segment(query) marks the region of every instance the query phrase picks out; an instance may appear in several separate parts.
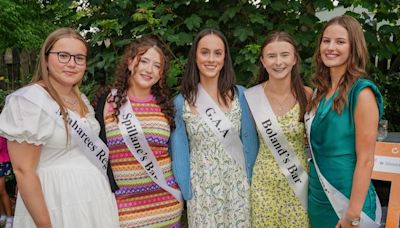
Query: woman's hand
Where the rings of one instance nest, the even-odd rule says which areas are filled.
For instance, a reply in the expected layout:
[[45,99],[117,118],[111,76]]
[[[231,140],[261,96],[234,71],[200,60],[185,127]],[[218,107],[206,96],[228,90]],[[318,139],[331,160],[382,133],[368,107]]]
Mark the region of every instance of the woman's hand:
[[358,228],[361,226],[357,225],[353,225],[348,221],[344,218],[341,218],[335,227],[336,228]]

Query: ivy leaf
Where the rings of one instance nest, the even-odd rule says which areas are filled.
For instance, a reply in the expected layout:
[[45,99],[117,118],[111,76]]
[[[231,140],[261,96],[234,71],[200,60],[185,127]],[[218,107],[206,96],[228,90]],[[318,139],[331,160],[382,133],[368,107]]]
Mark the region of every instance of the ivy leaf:
[[253,36],[254,34],[253,30],[249,29],[251,28],[241,27],[237,27],[234,31],[234,36],[238,38],[241,42],[244,42],[249,36]]
[[191,17],[186,18],[184,22],[186,26],[190,31],[194,29],[195,28],[201,27],[200,26],[202,22],[202,19],[196,14],[194,14],[190,16]]

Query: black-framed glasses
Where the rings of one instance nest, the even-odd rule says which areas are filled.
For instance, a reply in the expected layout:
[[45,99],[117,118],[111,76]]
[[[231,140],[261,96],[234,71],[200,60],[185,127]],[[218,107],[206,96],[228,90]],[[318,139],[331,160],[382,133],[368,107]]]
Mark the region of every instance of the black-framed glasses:
[[71,59],[71,57],[74,57],[74,60],[77,65],[86,65],[87,61],[87,56],[81,54],[73,55],[67,52],[48,52],[48,54],[57,54],[58,58],[58,61],[61,63],[68,63]]

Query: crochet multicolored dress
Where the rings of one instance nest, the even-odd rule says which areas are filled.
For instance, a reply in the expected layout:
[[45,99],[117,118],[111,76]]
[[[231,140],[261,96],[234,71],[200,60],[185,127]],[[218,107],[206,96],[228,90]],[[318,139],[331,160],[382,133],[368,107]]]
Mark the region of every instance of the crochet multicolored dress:
[[[140,164],[133,156],[125,144],[121,135],[118,125],[111,115],[113,110],[108,110],[105,120],[107,141],[110,151],[110,163],[117,184],[120,188],[115,193],[118,206],[120,225],[122,227],[180,227],[180,221],[183,205],[176,200],[171,194],[158,186],[148,175],[144,169]],[[171,159],[168,152],[168,142],[170,134],[170,127],[167,120],[161,110],[154,97],[152,96],[145,99],[141,99],[133,97],[129,97],[134,112],[137,118],[140,122],[146,138],[163,172],[169,186],[175,188],[179,188],[172,173],[172,168]]]

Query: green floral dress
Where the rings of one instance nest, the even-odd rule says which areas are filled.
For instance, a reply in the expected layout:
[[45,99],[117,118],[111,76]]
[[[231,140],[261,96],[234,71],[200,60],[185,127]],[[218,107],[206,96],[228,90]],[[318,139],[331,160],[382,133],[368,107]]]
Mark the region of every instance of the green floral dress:
[[[282,228],[287,227],[291,227],[307,228],[309,223],[306,211],[302,206],[289,184],[286,178],[282,173],[278,165],[269,148],[259,134],[260,140],[260,149],[254,166],[251,190],[251,202],[252,212],[251,219],[252,227],[277,227]],[[304,123],[298,122],[300,109],[298,103],[294,107],[283,116],[277,118],[278,122],[284,133],[288,141],[294,150],[302,166],[307,170],[307,157],[304,146],[305,138],[305,132]]]
[[[212,131],[200,116],[191,112],[188,103],[185,102],[183,117],[186,124],[186,128],[190,143],[190,153],[191,179],[193,198],[187,201],[189,227],[250,227],[250,188],[245,174],[229,154],[225,152],[221,144],[217,139]],[[240,127],[241,112],[238,97],[235,95],[231,111],[225,113],[228,118],[233,124],[235,128],[239,131]]]

